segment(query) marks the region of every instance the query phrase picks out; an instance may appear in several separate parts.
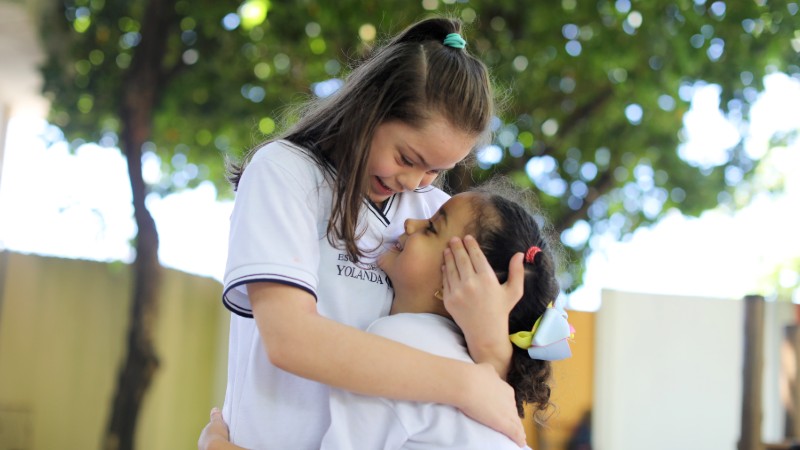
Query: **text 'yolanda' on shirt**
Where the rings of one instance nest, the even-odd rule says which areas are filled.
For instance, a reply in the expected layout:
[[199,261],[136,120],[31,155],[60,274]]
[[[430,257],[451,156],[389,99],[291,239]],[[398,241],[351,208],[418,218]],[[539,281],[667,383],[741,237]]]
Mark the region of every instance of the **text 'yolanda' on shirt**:
[[383,285],[388,283],[385,273],[375,264],[360,264],[357,266],[352,263],[349,256],[344,253],[339,253],[338,260],[346,262],[349,264],[337,264],[338,276],[353,278],[374,283]]

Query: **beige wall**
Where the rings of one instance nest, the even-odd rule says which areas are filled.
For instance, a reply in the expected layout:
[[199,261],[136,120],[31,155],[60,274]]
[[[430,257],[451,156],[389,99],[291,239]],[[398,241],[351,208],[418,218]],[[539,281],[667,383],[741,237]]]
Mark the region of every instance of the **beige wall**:
[[[128,324],[128,269],[126,265],[51,258],[2,252],[0,256],[0,449],[90,449],[99,447],[124,347]],[[157,348],[161,364],[141,411],[137,447],[151,449],[194,449],[199,431],[206,421],[209,407],[221,403],[224,393],[228,316],[219,299],[221,287],[216,281],[165,269],[160,319],[157,328]]]

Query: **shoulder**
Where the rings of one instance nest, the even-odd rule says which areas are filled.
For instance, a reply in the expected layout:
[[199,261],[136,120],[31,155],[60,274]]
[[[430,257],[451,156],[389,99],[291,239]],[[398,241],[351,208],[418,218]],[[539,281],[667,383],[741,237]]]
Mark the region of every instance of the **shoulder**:
[[289,166],[298,166],[303,167],[310,166],[319,168],[319,164],[315,160],[308,150],[289,141],[283,140],[279,140],[266,143],[259,147],[255,152],[247,167],[254,165],[275,164]]
[[268,184],[289,182],[293,180],[303,185],[311,182],[310,186],[318,186],[325,176],[324,170],[312,155],[304,148],[285,140],[279,140],[264,144],[255,151],[252,158],[248,163],[242,175],[242,181],[246,183],[248,179],[253,180],[257,179],[259,184],[264,183]]
[[367,330],[368,332],[388,338],[418,349],[441,356],[472,362],[468,355],[464,338],[454,321],[438,315],[422,313],[403,313],[383,317],[373,322]]

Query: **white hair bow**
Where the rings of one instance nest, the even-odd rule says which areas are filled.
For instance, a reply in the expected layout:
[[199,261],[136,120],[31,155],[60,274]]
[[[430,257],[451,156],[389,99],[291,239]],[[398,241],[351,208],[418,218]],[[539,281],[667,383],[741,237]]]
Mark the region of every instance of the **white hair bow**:
[[541,317],[535,323],[531,331],[523,331],[515,333],[509,336],[510,340],[521,349],[527,349],[529,354],[532,359],[551,361],[562,360],[568,358],[572,355],[568,340],[574,339],[575,328],[568,323],[568,315],[563,309],[555,307],[551,301]]

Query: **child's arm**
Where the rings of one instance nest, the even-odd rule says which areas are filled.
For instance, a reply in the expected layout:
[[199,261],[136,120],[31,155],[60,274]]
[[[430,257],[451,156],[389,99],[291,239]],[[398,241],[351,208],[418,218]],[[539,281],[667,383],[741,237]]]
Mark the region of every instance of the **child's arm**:
[[322,317],[317,312],[314,299],[309,293],[293,287],[274,283],[250,283],[247,287],[255,319],[270,360],[276,366],[291,373],[335,387],[366,395],[414,401],[442,403],[455,406],[472,418],[508,436],[520,445],[524,445],[525,437],[521,422],[517,415],[513,389],[496,375],[494,368],[487,364],[471,364],[430,354]]
[[506,379],[512,354],[512,345],[509,340],[508,319],[510,312],[520,299],[523,293],[524,270],[522,262],[524,254],[516,254],[509,263],[509,275],[507,281],[501,285],[475,239],[471,236],[466,236],[463,241],[454,237],[450,242],[450,247],[445,250],[445,264],[443,271],[445,307],[464,333],[471,357],[477,362],[491,364],[503,379]]

